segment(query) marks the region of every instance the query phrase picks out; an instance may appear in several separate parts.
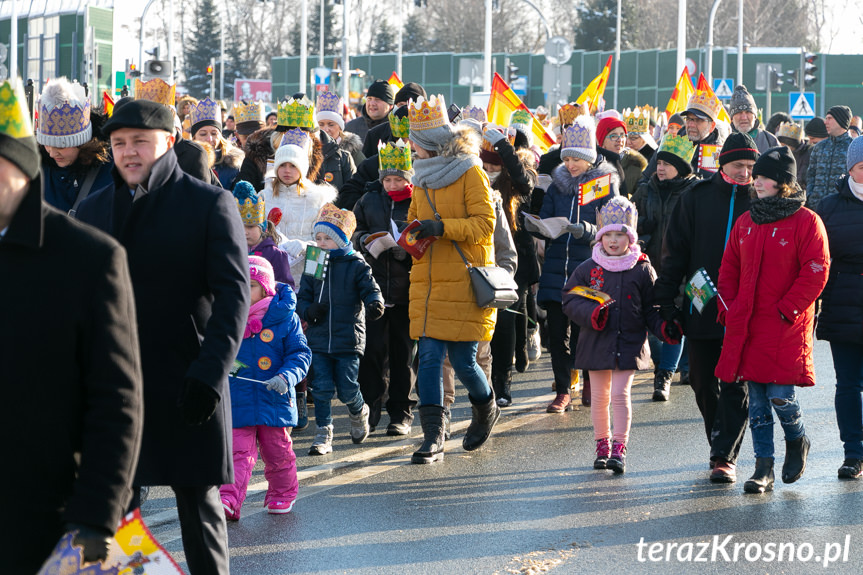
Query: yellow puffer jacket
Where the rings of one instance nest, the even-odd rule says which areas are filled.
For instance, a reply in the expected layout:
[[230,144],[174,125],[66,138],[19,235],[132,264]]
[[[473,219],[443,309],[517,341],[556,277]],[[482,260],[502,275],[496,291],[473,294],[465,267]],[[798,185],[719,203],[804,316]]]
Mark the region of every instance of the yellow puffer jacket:
[[[421,260],[414,260],[410,278],[410,333],[412,338],[429,337],[446,341],[487,341],[491,339],[496,318],[496,309],[477,307],[467,268],[450,240],[456,241],[467,259],[475,266],[494,265],[493,235],[495,216],[488,179],[481,167],[473,166],[455,182],[444,188],[427,190],[444,224],[444,235],[433,243]],[[408,216],[408,221],[436,219],[424,189],[419,187],[414,189]]]

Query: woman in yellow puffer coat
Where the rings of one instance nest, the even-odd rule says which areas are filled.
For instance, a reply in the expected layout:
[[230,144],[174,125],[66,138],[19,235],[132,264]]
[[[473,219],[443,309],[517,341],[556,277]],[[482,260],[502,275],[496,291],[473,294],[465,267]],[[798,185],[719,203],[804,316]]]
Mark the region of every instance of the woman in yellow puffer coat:
[[500,413],[490,385],[476,362],[477,342],[491,340],[496,310],[477,307],[467,267],[452,242],[456,243],[473,266],[494,265],[493,236],[495,217],[488,180],[478,156],[478,136],[469,127],[455,128],[449,123],[442,95],[429,99],[409,103],[410,139],[416,154],[414,188],[408,219],[421,221],[416,237],[438,236],[421,259],[414,261],[411,273],[410,300],[410,335],[419,340],[419,362],[417,385],[420,402],[419,410],[425,441],[412,457],[413,463],[432,463],[443,458],[444,426],[443,388],[441,374],[444,357],[448,353],[455,372],[467,388],[474,413],[462,445],[468,451],[476,449],[486,441]]

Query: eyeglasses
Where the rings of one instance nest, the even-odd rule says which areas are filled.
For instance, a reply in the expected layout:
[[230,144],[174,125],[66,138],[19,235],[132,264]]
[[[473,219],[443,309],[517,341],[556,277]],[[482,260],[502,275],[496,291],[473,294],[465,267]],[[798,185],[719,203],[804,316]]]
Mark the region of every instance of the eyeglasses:
[[624,134],[610,134],[606,136],[606,138],[612,140],[610,141],[616,142],[626,137]]

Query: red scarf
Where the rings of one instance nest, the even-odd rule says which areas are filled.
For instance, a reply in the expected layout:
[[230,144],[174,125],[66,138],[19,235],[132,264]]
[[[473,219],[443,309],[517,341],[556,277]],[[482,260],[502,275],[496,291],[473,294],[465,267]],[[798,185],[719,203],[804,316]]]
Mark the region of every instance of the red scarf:
[[399,202],[411,198],[413,189],[413,185],[409,183],[401,190],[389,191],[387,192],[393,202]]

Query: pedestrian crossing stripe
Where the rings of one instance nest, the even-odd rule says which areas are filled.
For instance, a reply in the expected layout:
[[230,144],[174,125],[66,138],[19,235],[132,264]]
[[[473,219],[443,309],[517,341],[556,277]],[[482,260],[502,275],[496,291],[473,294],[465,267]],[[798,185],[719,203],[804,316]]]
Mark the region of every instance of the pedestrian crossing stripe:
[[732,94],[733,93],[727,80],[722,80],[718,82],[718,83],[714,92],[717,98],[722,99],[731,98]]
[[[803,93],[799,93],[796,102],[791,106],[790,115],[794,118],[810,118],[816,116],[813,108],[814,98],[814,93]],[[811,95],[812,102],[810,102],[809,96]]]

